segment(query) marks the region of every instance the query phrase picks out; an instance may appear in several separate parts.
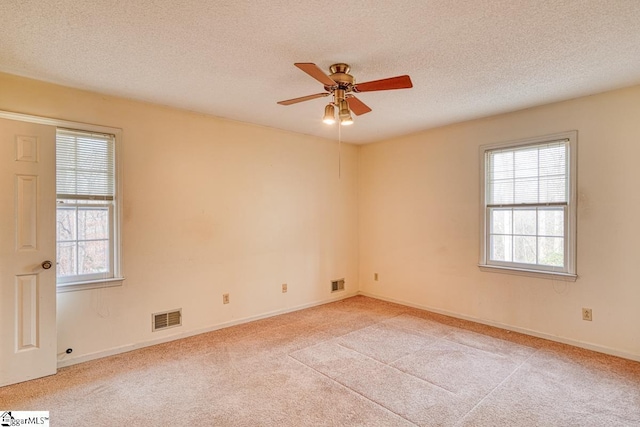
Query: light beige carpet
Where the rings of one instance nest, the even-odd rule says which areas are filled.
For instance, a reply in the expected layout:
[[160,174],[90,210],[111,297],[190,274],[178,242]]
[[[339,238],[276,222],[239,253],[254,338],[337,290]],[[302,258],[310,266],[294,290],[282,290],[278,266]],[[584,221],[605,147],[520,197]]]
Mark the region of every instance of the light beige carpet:
[[52,425],[113,426],[173,425],[190,426],[581,426],[640,426],[640,363],[609,356],[364,297],[354,298],[61,369],[57,375],[0,389],[0,410],[49,410]]

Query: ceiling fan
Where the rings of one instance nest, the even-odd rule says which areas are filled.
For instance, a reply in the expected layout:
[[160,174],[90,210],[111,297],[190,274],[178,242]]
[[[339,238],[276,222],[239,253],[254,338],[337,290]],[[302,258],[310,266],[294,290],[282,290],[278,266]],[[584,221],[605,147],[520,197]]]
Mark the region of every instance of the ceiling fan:
[[338,115],[341,125],[349,125],[353,123],[351,112],[360,115],[368,113],[372,110],[352,93],[409,88],[413,87],[410,77],[405,75],[372,81],[357,84],[353,76],[349,74],[350,66],[344,63],[338,63],[330,66],[330,74],[328,75],[315,64],[311,63],[295,63],[294,65],[324,85],[325,92],[277,102],[281,105],[290,105],[322,97],[333,96],[332,101],[325,108],[323,122],[329,124],[335,123],[335,109],[338,108]]

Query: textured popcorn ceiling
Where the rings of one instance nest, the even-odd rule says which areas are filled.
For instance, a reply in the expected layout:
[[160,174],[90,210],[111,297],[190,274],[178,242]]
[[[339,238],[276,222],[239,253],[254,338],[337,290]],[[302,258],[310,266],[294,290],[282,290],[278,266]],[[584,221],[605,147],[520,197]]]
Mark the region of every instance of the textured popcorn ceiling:
[[293,62],[313,62],[326,70],[333,62],[348,62],[357,81],[361,82],[409,73],[414,83],[414,89],[365,93],[358,96],[374,110],[356,118],[353,126],[342,128],[343,141],[366,143],[442,125],[581,96],[640,83],[640,0],[461,0],[309,1],[279,0],[225,1],[181,0],[1,0],[0,5],[0,71],[84,89],[176,107],[251,123],[330,138],[337,138],[337,129],[320,122],[326,97],[290,106],[277,106],[276,101],[322,92],[322,85],[293,66]]

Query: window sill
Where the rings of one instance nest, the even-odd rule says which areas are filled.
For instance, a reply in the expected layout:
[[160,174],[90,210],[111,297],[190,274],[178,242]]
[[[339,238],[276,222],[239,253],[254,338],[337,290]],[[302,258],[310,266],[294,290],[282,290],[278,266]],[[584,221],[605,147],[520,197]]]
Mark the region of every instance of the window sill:
[[532,270],[523,269],[490,265],[483,265],[478,265],[481,271],[517,275],[540,278],[554,280],[558,280],[570,282],[575,282],[578,277],[576,274],[571,274],[567,273]]
[[57,285],[57,293],[61,293],[93,289],[121,286],[125,279],[122,277],[117,277],[119,278],[114,278],[95,280],[75,282],[71,282]]

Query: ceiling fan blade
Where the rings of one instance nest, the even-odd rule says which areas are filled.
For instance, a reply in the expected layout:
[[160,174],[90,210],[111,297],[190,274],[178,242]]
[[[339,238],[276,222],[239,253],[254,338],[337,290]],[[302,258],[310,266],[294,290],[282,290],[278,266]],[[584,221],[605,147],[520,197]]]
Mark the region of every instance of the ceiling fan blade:
[[334,86],[338,84],[334,81],[324,72],[315,64],[311,63],[294,63],[294,65],[321,83],[326,86]]
[[365,114],[373,110],[356,97],[352,95],[347,95],[346,100],[350,109],[354,114],[359,115]]
[[311,95],[301,97],[287,100],[277,102],[277,104],[284,105],[289,105],[314,99],[322,97],[325,97],[329,95],[329,93],[325,92],[321,93],[319,93]]
[[355,92],[363,92],[398,89],[409,88],[413,87],[410,77],[406,75],[378,80],[357,84],[353,88]]

